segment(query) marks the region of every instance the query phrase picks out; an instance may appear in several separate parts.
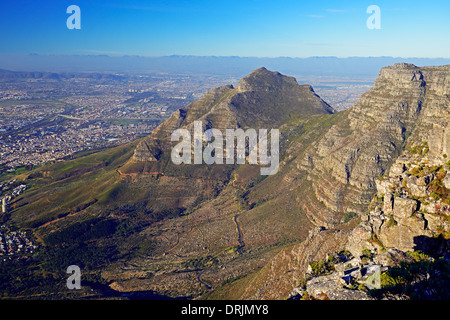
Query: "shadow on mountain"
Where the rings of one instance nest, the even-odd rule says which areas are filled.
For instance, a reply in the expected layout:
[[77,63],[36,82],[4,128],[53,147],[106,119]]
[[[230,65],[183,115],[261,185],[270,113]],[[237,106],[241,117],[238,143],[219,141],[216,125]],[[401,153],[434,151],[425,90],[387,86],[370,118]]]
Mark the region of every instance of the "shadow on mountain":
[[174,298],[164,295],[159,294],[156,292],[151,290],[124,292],[117,291],[105,284],[93,283],[86,281],[82,281],[82,286],[87,286],[99,292],[99,296],[92,297],[95,299],[107,299],[114,298],[126,300],[189,300],[189,297],[180,297]]
[[437,237],[428,237],[423,235],[414,237],[414,245],[415,243],[414,251],[421,251],[426,254],[435,258],[440,257],[450,250],[450,239],[445,239],[442,234]]

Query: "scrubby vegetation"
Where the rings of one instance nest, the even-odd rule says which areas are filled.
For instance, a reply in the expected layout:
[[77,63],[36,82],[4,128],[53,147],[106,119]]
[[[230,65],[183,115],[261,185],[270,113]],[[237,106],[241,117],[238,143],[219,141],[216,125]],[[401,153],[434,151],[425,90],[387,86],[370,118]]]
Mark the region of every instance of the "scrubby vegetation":
[[211,256],[205,256],[207,257],[196,258],[186,261],[182,264],[185,269],[191,269],[195,270],[199,269],[203,269],[219,262],[218,261],[217,259]]
[[410,150],[411,155],[425,156],[428,155],[429,151],[429,147],[427,141],[423,142],[419,145],[414,146],[410,147],[409,152]]
[[350,252],[346,250],[342,250],[342,251],[327,255],[329,256],[324,260],[310,262],[309,267],[310,265],[311,275],[315,277],[329,274],[335,271],[335,264],[348,260],[352,258],[352,256]]
[[[69,275],[66,272],[68,266],[72,265],[76,265],[80,267],[82,271],[82,284],[88,280],[91,282],[102,282],[101,278],[98,274],[98,268],[107,264],[114,260],[118,252],[113,246],[100,246],[92,244],[77,243],[75,244],[65,245],[49,248],[41,249],[32,259],[10,260],[0,262],[0,298],[26,298],[41,297],[66,298],[69,291],[66,287],[66,281]],[[87,294],[84,289],[75,294]]]
[[377,298],[381,298],[385,296],[395,295],[403,297],[407,299],[441,299],[448,300],[450,296],[448,289],[450,286],[450,280],[449,276],[450,270],[450,262],[442,258],[434,259],[421,252],[413,252],[409,254],[413,257],[413,262],[402,262],[397,266],[390,268],[381,274],[381,288],[368,291],[371,295]]

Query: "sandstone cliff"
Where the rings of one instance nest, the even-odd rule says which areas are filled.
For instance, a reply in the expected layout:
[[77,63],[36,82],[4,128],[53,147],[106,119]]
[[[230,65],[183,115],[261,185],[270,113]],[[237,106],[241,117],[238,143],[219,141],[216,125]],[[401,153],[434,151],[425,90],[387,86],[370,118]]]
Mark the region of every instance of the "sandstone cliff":
[[[317,221],[317,225],[335,226],[339,220],[334,217],[339,214],[351,212],[364,213],[376,189],[375,180],[386,172],[408,143],[415,141],[428,141],[430,148],[430,156],[440,156],[448,152],[450,134],[448,113],[450,70],[449,66],[420,68],[409,64],[397,64],[382,69],[372,88],[362,96],[356,104],[348,110],[348,116],[331,128],[323,138],[312,146],[299,166],[309,172],[308,177],[313,183],[315,197],[305,199],[304,208],[313,220]],[[315,211],[317,201],[323,203],[327,209],[321,212]]]
[[[303,197],[302,205],[312,222],[323,227],[314,232],[302,243],[282,251],[258,273],[252,275],[249,287],[239,298],[266,299],[284,299],[290,296],[307,296],[318,299],[324,296],[328,299],[371,299],[366,293],[355,289],[351,279],[366,280],[364,276],[371,265],[384,272],[402,261],[412,261],[407,252],[425,252],[431,259],[445,256],[450,249],[450,191],[449,187],[450,171],[448,156],[450,88],[450,66],[421,68],[407,64],[399,64],[382,69],[372,89],[366,93],[324,137],[307,150],[306,156],[298,163],[299,170],[307,170],[315,196]],[[301,288],[293,290],[311,270],[312,263],[323,260],[339,251],[347,251],[354,259],[332,266],[332,272],[325,276],[313,278],[306,282],[306,290]],[[361,217],[361,223],[351,231],[334,229],[342,221],[335,217],[344,212],[357,212]]]

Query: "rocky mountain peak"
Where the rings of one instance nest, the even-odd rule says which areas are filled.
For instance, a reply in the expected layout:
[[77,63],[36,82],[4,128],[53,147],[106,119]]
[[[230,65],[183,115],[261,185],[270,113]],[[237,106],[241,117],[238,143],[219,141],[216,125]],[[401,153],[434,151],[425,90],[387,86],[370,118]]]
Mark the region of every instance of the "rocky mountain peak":
[[298,85],[295,78],[283,75],[278,72],[273,72],[268,70],[264,67],[255,70],[245,77],[240,80],[237,88],[239,92],[254,91],[268,91],[279,90],[286,86],[294,86]]
[[164,150],[164,144],[159,140],[170,140],[171,133],[178,128],[192,129],[194,121],[201,121],[207,127],[222,130],[226,129],[241,128],[268,129],[277,128],[294,116],[307,116],[334,113],[334,109],[321,99],[314,91],[310,85],[299,85],[294,77],[289,77],[262,67],[255,70],[241,80],[235,89],[231,84],[210,90],[199,100],[177,111],[137,146],[133,159],[137,161],[156,161],[162,153],[161,146]]

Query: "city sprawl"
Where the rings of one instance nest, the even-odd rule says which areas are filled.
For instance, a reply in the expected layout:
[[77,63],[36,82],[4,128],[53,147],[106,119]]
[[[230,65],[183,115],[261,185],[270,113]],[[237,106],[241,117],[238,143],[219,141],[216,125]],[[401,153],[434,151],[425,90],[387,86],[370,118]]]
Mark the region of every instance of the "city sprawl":
[[126,143],[148,134],[174,111],[197,99],[211,87],[222,83],[224,79],[209,77],[154,75],[128,75],[68,74],[32,75],[26,74],[20,79],[12,79],[8,76],[0,77],[1,88],[0,93],[0,172],[11,172],[22,166],[33,166],[60,160],[83,150],[103,148]]

